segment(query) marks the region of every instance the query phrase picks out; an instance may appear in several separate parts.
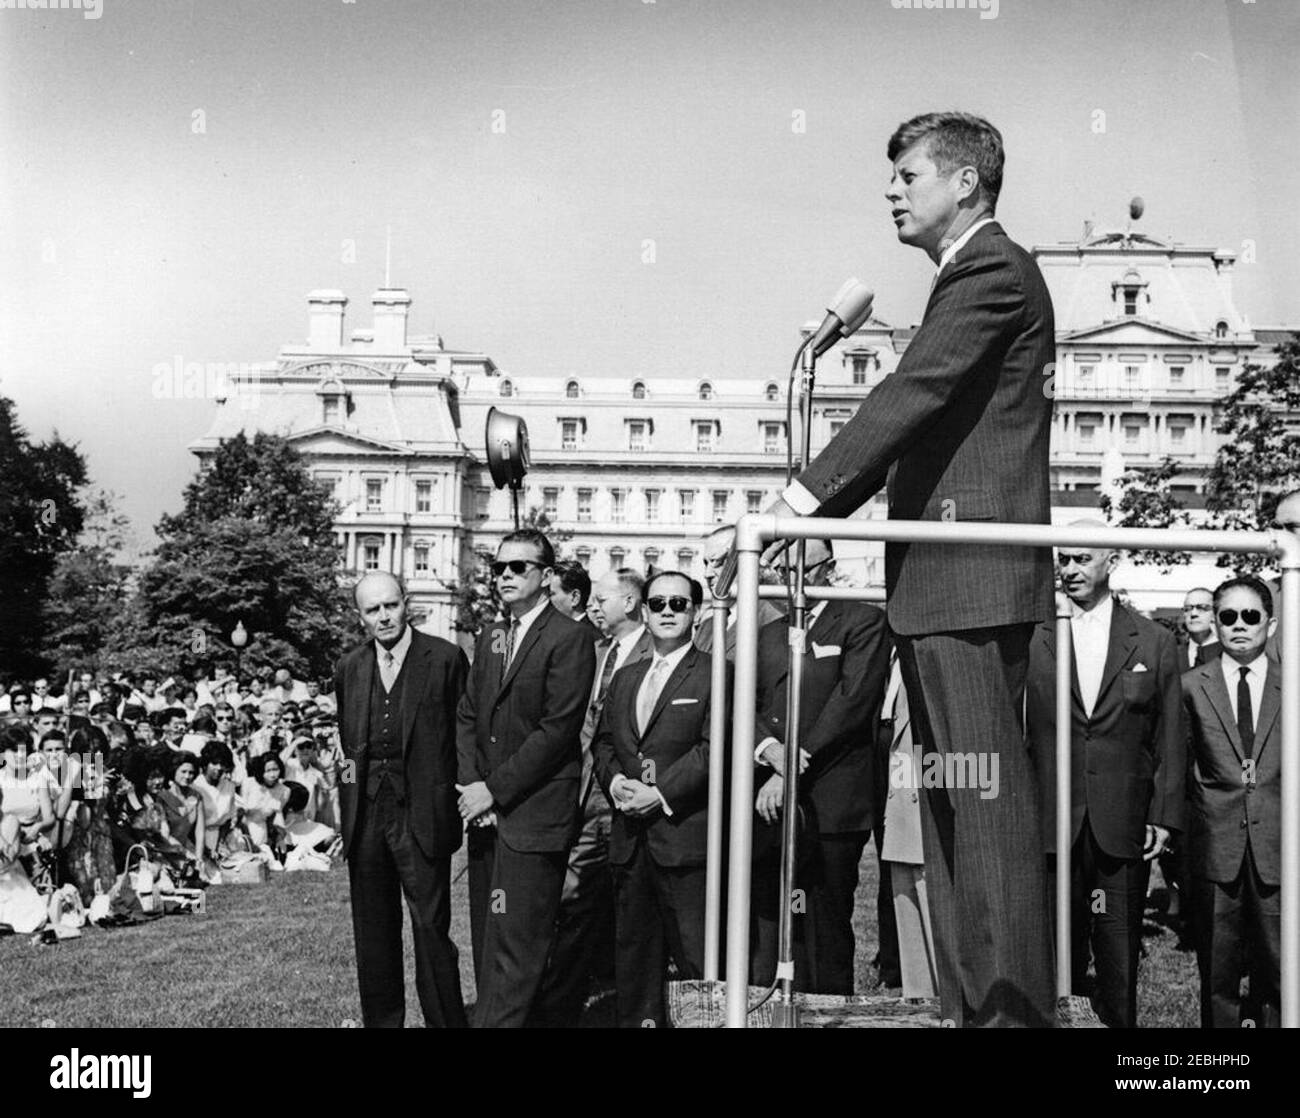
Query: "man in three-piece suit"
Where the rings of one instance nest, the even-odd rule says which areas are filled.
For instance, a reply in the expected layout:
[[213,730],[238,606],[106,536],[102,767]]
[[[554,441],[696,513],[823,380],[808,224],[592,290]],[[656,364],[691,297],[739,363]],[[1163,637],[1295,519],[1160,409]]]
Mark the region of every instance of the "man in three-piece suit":
[[417,989],[426,1026],[465,1027],[466,1018],[461,997],[457,950],[450,936],[450,860],[462,842],[462,825],[456,806],[456,711],[469,669],[464,653],[448,642],[413,630],[406,621],[406,593],[399,579],[383,572],[365,575],[355,587],[354,600],[363,625],[371,639],[341,658],[334,676],[341,746],[356,778],[339,783],[342,837],[347,861],[363,1023],[368,1027],[403,1027],[405,1014],[401,903],[405,896],[412,923]]
[[580,833],[569,853],[556,940],[544,982],[537,1023],[553,1027],[574,1027],[578,1024],[592,977],[607,984],[613,969],[613,896],[608,847],[612,813],[608,799],[595,779],[591,745],[614,673],[653,655],[653,644],[642,618],[643,578],[633,569],[624,568],[604,574],[593,589],[594,611],[607,638],[596,647],[596,671],[582,732],[583,769],[579,788]]
[[[1110,549],[1061,548],[1057,554],[1061,585],[1071,604],[1071,948],[1073,991],[1081,992],[1091,952],[1096,968],[1095,1010],[1107,1028],[1135,1028],[1138,965],[1142,920],[1150,862],[1185,825],[1185,746],[1178,652],[1171,632],[1121,606],[1111,595],[1110,577],[1121,556]],[[1056,636],[1054,622],[1039,627],[1031,643],[1027,711],[1028,739],[1039,777],[1049,880],[1055,881],[1056,825]]]
[[[933,113],[907,121],[887,145],[894,171],[886,194],[900,241],[923,249],[938,268],[922,322],[899,363],[769,512],[847,517],[887,482],[890,519],[1049,523],[1050,378],[1055,362],[1054,317],[1048,291],[1033,257],[1009,239],[993,216],[1004,164],[1001,136],[988,122],[964,113]],[[1054,1021],[1051,949],[1035,780],[1024,742],[1021,715],[1030,636],[1037,623],[1053,615],[1051,552],[1010,545],[899,544],[886,544],[887,617],[899,651],[914,731],[927,753],[997,756],[1000,794],[985,799],[977,787],[927,787],[923,796],[926,860],[944,1018],[961,1025],[1050,1026]]]
[[580,735],[594,671],[595,648],[583,625],[558,613],[547,599],[555,552],[543,533],[525,529],[504,537],[491,570],[508,619],[490,626],[478,638],[470,678],[458,710],[459,810],[469,827],[469,881],[471,930],[478,993],[474,1027],[522,1027],[530,1016],[553,944],[568,852],[576,833],[581,758]]
[[[887,677],[889,646],[884,612],[864,602],[816,601],[808,614],[801,692],[799,801],[804,812],[795,882],[806,898],[806,912],[795,920],[803,926],[795,941],[796,988],[814,993],[853,994],[855,947],[852,923],[859,863],[876,818],[874,741]],[[790,627],[783,617],[760,629],[756,721],[760,729],[755,759],[770,774],[756,796],[757,815],[769,826],[777,827],[784,796]],[[780,840],[756,868],[754,973],[757,982],[770,983],[777,967]],[[808,586],[827,585],[835,563],[829,542],[809,540],[806,556]]]
[[654,655],[614,674],[592,745],[596,777],[615,809],[610,838],[610,860],[614,884],[616,1008],[619,1027],[667,1026],[664,986],[670,956],[680,978],[701,978],[703,969],[711,692],[711,659],[691,644],[692,626],[704,594],[701,585],[678,572],[660,572],[646,582],[645,591]]
[[[1271,596],[1261,580],[1248,576],[1227,580],[1215,590],[1216,627],[1224,655],[1187,673],[1181,679],[1188,724],[1189,786],[1188,871],[1194,897],[1193,910],[1201,984],[1201,1022],[1205,1028],[1238,1028],[1248,1019],[1263,1027],[1280,1026],[1281,857],[1281,667],[1264,650],[1275,625]],[[1249,1001],[1243,1005],[1239,980],[1249,974]]]

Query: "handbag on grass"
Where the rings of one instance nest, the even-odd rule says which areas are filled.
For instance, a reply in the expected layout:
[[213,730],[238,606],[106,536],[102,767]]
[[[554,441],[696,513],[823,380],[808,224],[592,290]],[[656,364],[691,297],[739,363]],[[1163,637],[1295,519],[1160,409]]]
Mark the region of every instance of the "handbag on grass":
[[221,884],[257,884],[265,882],[269,877],[266,863],[258,854],[248,853],[237,853],[229,855],[221,861]]

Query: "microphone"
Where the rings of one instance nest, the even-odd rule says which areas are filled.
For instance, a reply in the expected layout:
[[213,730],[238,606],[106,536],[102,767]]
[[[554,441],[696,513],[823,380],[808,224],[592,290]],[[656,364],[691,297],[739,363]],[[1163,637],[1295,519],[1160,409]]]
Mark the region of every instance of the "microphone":
[[857,278],[850,278],[839,290],[812,342],[814,356],[819,357],[835,343],[852,335],[867,319],[872,308],[874,294]]

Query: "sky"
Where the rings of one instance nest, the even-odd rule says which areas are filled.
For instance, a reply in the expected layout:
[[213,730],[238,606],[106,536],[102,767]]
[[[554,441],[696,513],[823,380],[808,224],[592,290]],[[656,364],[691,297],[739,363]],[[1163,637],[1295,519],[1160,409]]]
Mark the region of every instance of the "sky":
[[413,296],[411,332],[441,334],[448,347],[486,351],[510,376],[767,376],[785,372],[799,332],[851,274],[876,290],[875,315],[899,326],[919,319],[933,268],[922,254],[897,243],[885,200],[887,137],[905,118],[952,107],[983,114],[1002,130],[1008,155],[998,219],[1022,245],[1077,239],[1085,222],[1122,227],[1130,197],[1145,199],[1144,232],[1238,252],[1237,305],[1254,325],[1300,324],[1300,232],[1293,199],[1300,173],[1300,84],[1293,62],[1300,8],[1293,0],[984,0],[984,10],[930,10],[893,0],[388,0],[100,1],[99,12],[0,8],[0,385],[34,439],[57,433],[83,449],[94,484],[119,494],[141,548],[161,513],[176,510],[197,462],[186,447],[209,428],[212,401],[155,399],[153,369],[162,362],[268,362],[283,344],[306,340],[308,291],[337,286],[349,295],[348,328],[370,325],[370,295],[384,280],[386,228],[392,227],[392,281]]

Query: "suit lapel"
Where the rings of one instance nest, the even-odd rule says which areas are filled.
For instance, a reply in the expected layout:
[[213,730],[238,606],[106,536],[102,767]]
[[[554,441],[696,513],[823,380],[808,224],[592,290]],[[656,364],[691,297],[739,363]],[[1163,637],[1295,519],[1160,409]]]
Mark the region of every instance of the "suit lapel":
[[504,692],[510,685],[526,655],[537,641],[541,633],[549,623],[551,615],[555,612],[552,606],[548,603],[529,627],[518,648],[514,650],[510,664],[502,681],[499,694]]
[[1224,731],[1234,751],[1240,759],[1244,756],[1242,747],[1225,682],[1219,665],[1214,662],[1202,668],[1202,685],[1205,695],[1218,716]]
[[1261,703],[1261,709],[1257,720],[1253,755],[1257,762],[1267,742],[1269,733],[1280,711],[1280,673],[1275,662],[1269,661]]
[[669,702],[684,680],[695,661],[698,651],[692,648],[677,665],[670,674],[659,694],[656,704],[651,713],[641,737],[643,741],[649,735],[662,711]]
[[422,696],[427,693],[431,671],[430,660],[432,649],[412,630],[412,642],[403,666],[404,677],[402,690],[401,733],[403,756],[409,749],[416,712]]
[[357,663],[356,679],[361,702],[351,703],[352,741],[357,742],[357,752],[364,752],[367,747],[370,711],[370,697],[374,684],[377,665],[374,642],[370,641]]
[[1122,667],[1128,662],[1137,645],[1138,630],[1127,610],[1115,602],[1112,608],[1112,618],[1108,638],[1107,655],[1094,709],[1095,714]]
[[[1071,689],[1072,709],[1077,717],[1087,720],[1083,705],[1077,667],[1077,659],[1073,654],[1073,645],[1071,644],[1070,666],[1071,670]],[[1054,620],[1045,624],[1041,631],[1041,638],[1045,643],[1048,653],[1047,662],[1055,668],[1057,654],[1056,625]],[[1053,693],[1055,685],[1053,676]]]

